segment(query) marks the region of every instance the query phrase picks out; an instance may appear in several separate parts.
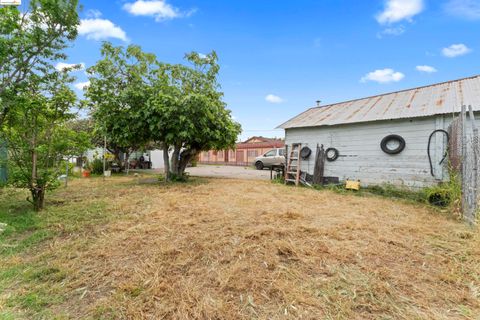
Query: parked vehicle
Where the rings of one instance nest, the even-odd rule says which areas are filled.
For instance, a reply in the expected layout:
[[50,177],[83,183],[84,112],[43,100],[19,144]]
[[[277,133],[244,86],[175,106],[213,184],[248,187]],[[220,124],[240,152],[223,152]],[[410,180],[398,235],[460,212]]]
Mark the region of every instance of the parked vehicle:
[[255,165],[256,169],[261,170],[265,168],[280,167],[281,167],[285,165],[285,149],[281,148],[276,148],[271,150],[270,150],[261,156],[255,158]]

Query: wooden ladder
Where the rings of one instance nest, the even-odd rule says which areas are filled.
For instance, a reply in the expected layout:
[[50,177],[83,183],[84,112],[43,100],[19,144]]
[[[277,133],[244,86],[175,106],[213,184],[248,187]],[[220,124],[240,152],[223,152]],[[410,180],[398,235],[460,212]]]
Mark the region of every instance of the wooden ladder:
[[301,173],[300,169],[301,161],[300,153],[301,147],[301,143],[293,143],[290,148],[290,153],[288,159],[287,166],[285,174],[285,184],[291,182],[298,186],[300,181],[300,177]]

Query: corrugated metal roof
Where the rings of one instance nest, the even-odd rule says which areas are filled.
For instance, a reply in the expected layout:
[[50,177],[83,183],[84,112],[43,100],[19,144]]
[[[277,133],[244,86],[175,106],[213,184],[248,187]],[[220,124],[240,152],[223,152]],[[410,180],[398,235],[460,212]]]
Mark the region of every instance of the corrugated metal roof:
[[480,75],[472,77],[390,93],[359,99],[323,106],[311,108],[277,127],[286,129],[290,128],[332,125],[384,120],[430,116],[438,114],[446,114],[460,111],[462,105],[471,105],[475,111],[480,111]]

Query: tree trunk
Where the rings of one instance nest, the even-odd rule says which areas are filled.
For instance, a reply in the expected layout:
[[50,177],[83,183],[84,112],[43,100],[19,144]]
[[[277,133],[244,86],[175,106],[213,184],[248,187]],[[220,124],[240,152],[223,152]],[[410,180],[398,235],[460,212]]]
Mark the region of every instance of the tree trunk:
[[173,147],[175,148],[174,149],[171,158],[171,165],[170,172],[178,176],[180,175],[179,170],[179,159],[181,148],[180,144]]
[[168,150],[169,149],[168,146],[164,145],[163,148],[164,169],[165,178],[165,182],[169,181],[170,169],[170,164]]
[[198,155],[198,152],[194,149],[186,149],[188,150],[184,150],[181,154],[178,166],[178,174],[181,176],[183,176],[186,168],[188,164],[192,159]]
[[32,201],[31,201],[36,212],[40,211],[44,209],[45,191],[45,187],[35,187],[31,189]]
[[130,153],[128,150],[125,155],[125,161],[126,175],[130,174],[129,173],[129,159]]

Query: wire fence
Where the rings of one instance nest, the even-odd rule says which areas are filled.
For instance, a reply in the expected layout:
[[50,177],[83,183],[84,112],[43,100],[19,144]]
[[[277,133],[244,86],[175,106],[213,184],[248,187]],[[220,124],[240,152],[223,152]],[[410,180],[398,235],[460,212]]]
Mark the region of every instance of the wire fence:
[[468,112],[466,107],[462,106],[461,114],[452,122],[449,129],[450,133],[449,153],[451,169],[459,174],[461,180],[462,196],[462,211],[463,217],[469,224],[475,224],[478,212],[479,196],[478,187],[480,179],[479,174],[479,162],[480,156],[479,133],[477,128],[473,111],[470,105]]

